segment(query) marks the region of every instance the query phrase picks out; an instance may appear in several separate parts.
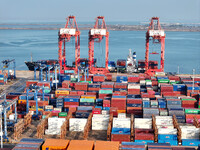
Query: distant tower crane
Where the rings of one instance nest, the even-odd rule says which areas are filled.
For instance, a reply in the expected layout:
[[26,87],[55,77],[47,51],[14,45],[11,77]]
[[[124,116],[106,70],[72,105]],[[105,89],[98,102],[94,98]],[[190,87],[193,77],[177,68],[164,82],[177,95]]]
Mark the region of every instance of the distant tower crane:
[[[160,25],[159,18],[157,17],[152,17],[151,20],[148,30],[146,33],[146,46],[145,63],[145,67],[146,73],[150,75],[154,75],[156,71],[157,72],[163,72],[164,70],[164,61],[165,45],[165,34],[164,30],[162,30]],[[149,66],[149,43],[151,39],[153,42],[153,44],[161,44],[161,56],[160,65],[160,69],[150,69]]]
[[[109,41],[109,33],[107,29],[105,21],[103,16],[98,16],[96,19],[96,24],[95,22],[94,28],[90,29],[89,34],[89,72],[93,74],[97,74],[97,73],[101,74],[105,74],[109,72],[108,69],[108,63],[109,47],[108,49]],[[100,43],[105,36],[105,68],[101,67],[96,67],[92,64],[94,64],[94,42],[98,42]],[[103,56],[98,56],[101,57]]]
[[[61,73],[64,73],[66,69],[67,70],[74,70],[76,72],[78,71],[78,67],[80,60],[80,32],[77,25],[75,18],[75,16],[70,16],[67,18],[67,22],[64,28],[60,28],[59,35],[59,43],[58,41],[59,49],[58,53],[59,57],[59,61],[60,69]],[[75,67],[71,66],[66,66],[66,48],[65,43],[70,41],[71,37],[75,37]]]

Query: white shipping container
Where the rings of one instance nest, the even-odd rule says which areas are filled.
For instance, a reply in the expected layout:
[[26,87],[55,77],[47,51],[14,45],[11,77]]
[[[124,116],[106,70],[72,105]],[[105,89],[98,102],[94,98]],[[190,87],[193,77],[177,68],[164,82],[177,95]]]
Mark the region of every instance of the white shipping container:
[[134,123],[137,124],[144,125],[142,124],[152,125],[152,119],[150,118],[135,118]]
[[145,80],[140,80],[140,85],[145,85],[146,81],[145,83]]
[[113,128],[130,128],[131,124],[130,118],[113,118]]
[[175,134],[176,136],[177,132],[177,129],[169,129],[163,128],[159,128],[158,130],[158,134]]
[[64,118],[57,118],[51,117],[49,118],[48,119],[48,129],[45,130],[45,134],[50,135],[60,134],[61,130],[60,132],[61,129],[61,125],[62,126],[66,119]]
[[140,84],[128,84],[128,89],[140,89]]
[[91,29],[90,32],[91,35],[96,35],[94,34],[101,35],[106,35],[106,29]]
[[102,115],[108,115],[110,113],[109,110],[102,110]]
[[53,105],[46,105],[45,107],[45,111],[47,109],[53,109]]
[[55,112],[56,111],[62,112],[62,108],[54,108]]
[[69,130],[72,131],[84,131],[84,128],[87,122],[87,119],[81,118],[70,118],[69,121]]
[[[165,34],[164,30],[149,30],[149,36],[165,36]],[[156,75],[163,75],[163,73],[161,74],[162,73],[158,74]]]
[[136,124],[135,123],[134,128],[139,129],[152,129],[152,125],[144,124],[142,124],[138,125],[140,124]]
[[146,85],[152,85],[152,82],[146,82]]
[[118,113],[118,118],[126,118],[126,113]]
[[101,118],[102,119],[98,118],[92,118],[92,130],[107,130],[108,125],[109,123],[109,119],[105,119]]
[[174,126],[172,125],[157,125],[158,130],[160,128],[170,129],[174,129]]
[[107,114],[108,115],[98,114],[93,114],[93,118],[109,118],[111,116]]
[[142,98],[142,100],[149,101],[151,99],[149,98]]
[[9,114],[9,120],[14,120],[15,118],[15,114],[11,114],[10,116]]
[[75,35],[76,31],[76,29],[64,28],[60,28],[60,34],[64,34]]

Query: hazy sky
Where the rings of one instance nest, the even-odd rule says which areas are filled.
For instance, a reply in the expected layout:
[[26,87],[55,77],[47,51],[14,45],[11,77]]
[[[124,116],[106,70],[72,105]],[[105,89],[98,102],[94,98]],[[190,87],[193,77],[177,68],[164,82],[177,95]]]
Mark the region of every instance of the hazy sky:
[[78,21],[93,21],[96,16],[101,15],[105,16],[106,21],[148,21],[153,16],[159,16],[161,21],[180,22],[200,22],[200,0],[0,0],[0,22],[13,21],[62,21],[69,15],[75,15]]

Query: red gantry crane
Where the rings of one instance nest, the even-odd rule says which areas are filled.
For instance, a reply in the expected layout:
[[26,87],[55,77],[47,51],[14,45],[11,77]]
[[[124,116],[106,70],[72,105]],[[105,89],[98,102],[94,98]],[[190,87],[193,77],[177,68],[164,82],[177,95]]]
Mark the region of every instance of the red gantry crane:
[[[145,67],[146,73],[150,75],[154,75],[156,71],[157,72],[163,72],[164,70],[164,61],[165,45],[165,34],[164,30],[162,30],[160,25],[159,18],[157,17],[152,17],[151,20],[148,31],[146,33],[146,46],[145,63]],[[161,56],[160,65],[160,69],[150,69],[149,66],[149,43],[151,39],[153,42],[153,44],[161,44]],[[151,54],[153,54],[152,52]],[[157,52],[156,54],[158,54]]]
[[[77,25],[75,18],[75,16],[69,16],[67,19],[67,20],[66,24],[64,28],[60,28],[59,35],[59,41],[58,43],[59,47],[58,56],[59,54],[59,59],[60,71],[61,73],[65,73],[65,70],[74,70],[77,74],[78,68],[78,66],[80,62],[80,32]],[[70,41],[72,37],[75,37],[75,67],[70,66],[66,66],[66,47],[65,43]]]
[[[108,49],[109,41],[109,32],[107,30],[106,24],[103,16],[98,16],[96,19],[96,24],[95,22],[94,28],[90,29],[89,34],[89,72],[93,74],[105,74],[109,72],[108,69],[108,63],[109,47]],[[105,68],[101,67],[95,67],[94,64],[94,42],[101,42],[104,37],[105,37]],[[98,57],[103,57],[101,56],[100,56]]]

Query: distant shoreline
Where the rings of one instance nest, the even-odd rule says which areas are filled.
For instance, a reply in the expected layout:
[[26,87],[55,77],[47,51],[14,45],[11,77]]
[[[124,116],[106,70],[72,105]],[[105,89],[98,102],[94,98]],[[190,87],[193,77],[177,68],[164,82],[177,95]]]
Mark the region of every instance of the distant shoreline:
[[[182,32],[200,32],[200,26],[196,26],[191,24],[189,27],[189,25],[173,24],[162,24],[162,29],[166,30],[164,31]],[[123,25],[118,24],[114,25],[107,25],[108,30],[117,31],[147,31],[148,29],[148,25]],[[0,30],[60,30],[58,29],[64,26],[60,24],[56,24],[56,28],[55,25],[50,25],[55,27],[44,27],[48,25],[43,24],[43,27],[38,27],[35,25],[36,27],[0,27]],[[88,30],[94,26],[90,24],[80,24],[79,26],[79,30]],[[11,24],[10,25],[15,26],[19,26],[21,25]],[[6,25],[4,24],[0,24],[1,25]],[[9,25],[8,23],[7,25]],[[28,23],[27,25],[29,25]]]

